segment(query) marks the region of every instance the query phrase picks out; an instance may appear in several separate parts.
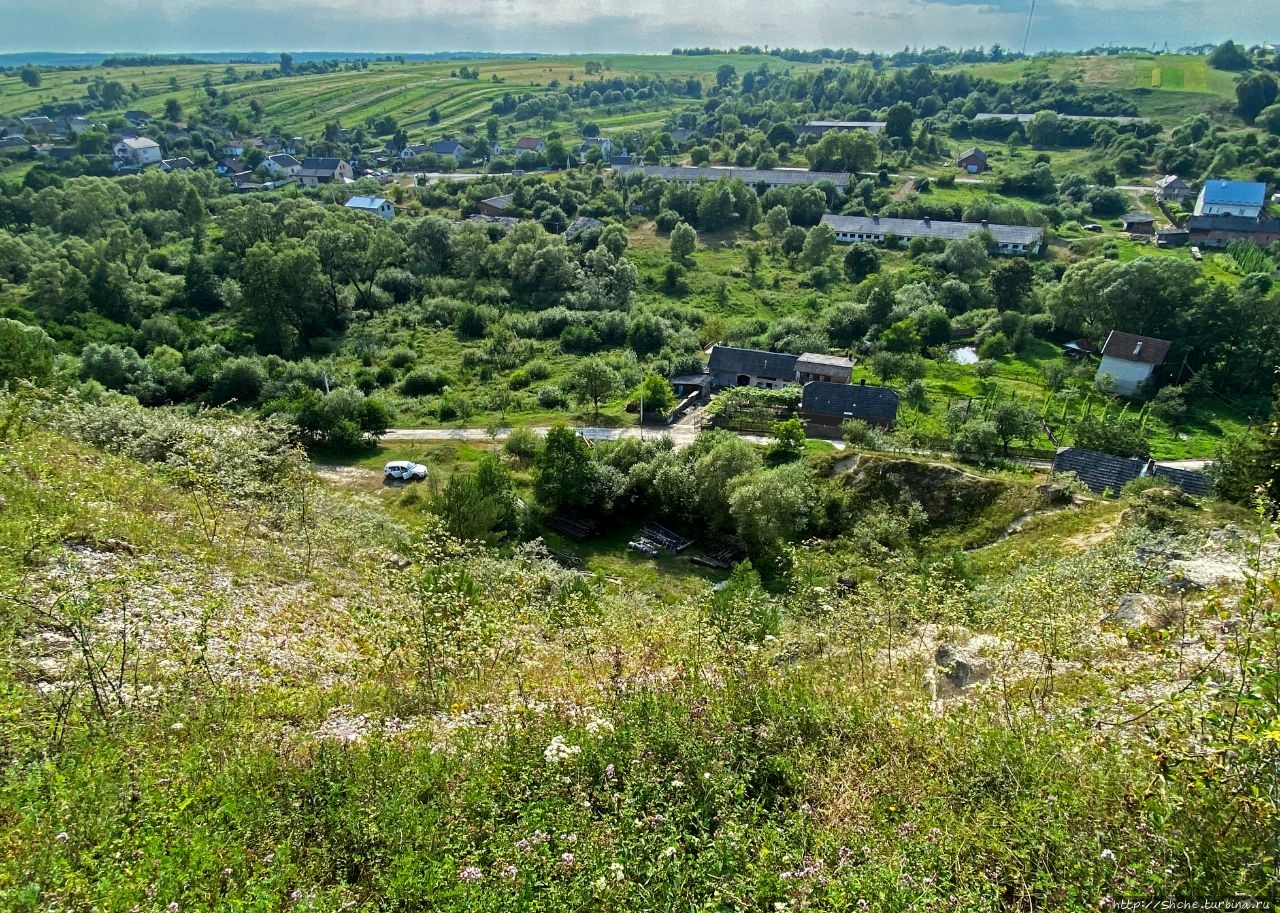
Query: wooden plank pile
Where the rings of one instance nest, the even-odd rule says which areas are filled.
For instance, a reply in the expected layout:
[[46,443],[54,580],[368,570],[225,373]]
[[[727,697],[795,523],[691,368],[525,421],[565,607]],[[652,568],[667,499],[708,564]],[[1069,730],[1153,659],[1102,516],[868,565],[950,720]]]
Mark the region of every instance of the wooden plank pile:
[[561,514],[555,514],[547,520],[547,526],[553,530],[578,541],[583,541],[595,535],[597,531],[598,524],[594,521]]

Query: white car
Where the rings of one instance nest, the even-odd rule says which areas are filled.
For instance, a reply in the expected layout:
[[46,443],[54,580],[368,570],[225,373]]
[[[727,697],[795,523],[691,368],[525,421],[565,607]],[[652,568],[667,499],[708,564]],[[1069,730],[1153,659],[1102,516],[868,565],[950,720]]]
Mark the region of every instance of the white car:
[[386,464],[384,471],[388,478],[404,481],[413,481],[424,480],[427,476],[428,471],[426,466],[408,461],[393,461]]

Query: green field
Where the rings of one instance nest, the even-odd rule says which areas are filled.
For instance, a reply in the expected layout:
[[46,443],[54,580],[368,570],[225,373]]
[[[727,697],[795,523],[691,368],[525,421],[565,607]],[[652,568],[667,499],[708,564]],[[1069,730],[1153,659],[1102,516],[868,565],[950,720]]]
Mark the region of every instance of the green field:
[[1146,116],[1180,118],[1234,104],[1234,74],[1209,67],[1207,57],[1172,55],[1118,55],[1087,57],[1065,56],[1004,63],[989,63],[965,66],[966,71],[1007,84],[1027,76],[1047,76],[1057,81],[1072,82],[1091,89],[1108,90],[1130,94],[1140,113]]
[[[54,105],[85,97],[86,86],[98,77],[120,83],[140,96],[117,109],[99,113],[109,119],[136,108],[158,118],[171,98],[190,110],[205,100],[206,76],[219,92],[227,91],[234,105],[256,99],[264,108],[258,131],[276,126],[303,134],[317,132],[333,120],[353,127],[387,115],[412,132],[426,130],[430,110],[437,109],[441,121],[431,129],[437,134],[484,119],[492,103],[506,94],[550,92],[553,79],[564,88],[585,80],[646,74],[666,78],[695,78],[711,85],[717,67],[728,62],[742,72],[765,65],[775,69],[803,69],[814,65],[791,63],[763,55],[661,56],[655,55],[600,55],[571,57],[498,58],[474,61],[372,62],[365,68],[266,80],[228,81],[229,70],[240,76],[270,68],[269,64],[233,67],[198,65],[46,71],[41,87],[30,88],[15,78],[0,81],[0,116],[21,116],[48,104]],[[639,112],[625,105],[593,108],[593,120],[608,130],[659,124],[672,107],[696,102],[690,98],[649,104]],[[464,65],[481,72],[478,81],[450,75]],[[589,59],[604,65],[603,73],[589,77],[584,70]],[[542,122],[532,121],[529,128],[541,128]]]

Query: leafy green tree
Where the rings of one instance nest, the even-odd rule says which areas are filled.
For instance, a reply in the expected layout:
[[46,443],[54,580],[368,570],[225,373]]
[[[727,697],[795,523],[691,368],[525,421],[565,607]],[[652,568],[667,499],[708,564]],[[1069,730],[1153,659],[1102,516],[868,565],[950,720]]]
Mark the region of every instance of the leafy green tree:
[[880,265],[880,255],[876,248],[870,244],[860,242],[850,245],[843,259],[843,266],[846,277],[852,282],[860,282],[868,276],[879,271]]
[[244,327],[252,336],[259,351],[264,353],[290,355],[296,353],[299,346],[331,325],[319,303],[321,277],[319,259],[314,248],[291,242],[276,246],[261,241],[249,250],[242,265],[241,286],[242,291],[240,319]]
[[181,103],[175,98],[171,98],[165,101],[164,112],[164,117],[170,121],[181,121],[183,114],[183,109]]
[[1083,416],[1073,430],[1073,442],[1076,447],[1123,457],[1147,458],[1150,451],[1150,439],[1138,420],[1118,417],[1103,418],[1096,415]]
[[783,232],[781,246],[783,253],[790,257],[796,257],[802,253],[808,234],[800,225],[792,225]]
[[834,250],[835,244],[835,233],[831,226],[824,223],[814,226],[807,234],[802,249],[801,260],[812,267],[824,263]]
[[1277,96],[1277,81],[1268,73],[1258,73],[1251,76],[1239,79],[1236,84],[1237,110],[1243,120],[1252,124],[1262,111],[1276,102]]
[[1031,295],[1034,282],[1034,271],[1030,263],[1020,256],[997,262],[992,268],[988,276],[988,285],[1000,310],[1020,310]]
[[29,87],[34,88],[38,88],[42,82],[40,71],[30,64],[22,66],[19,72],[19,77],[22,82]]
[[1219,70],[1236,71],[1246,70],[1251,66],[1251,62],[1247,54],[1231,40],[1229,39],[1213,49],[1208,59],[1209,66]]
[[54,341],[40,328],[6,318],[0,318],[0,389],[18,380],[26,380],[38,385],[46,384],[52,379],[56,349]]
[[780,238],[790,226],[790,221],[787,208],[782,205],[776,205],[767,212],[764,221],[772,236]]
[[590,403],[593,408],[593,416],[598,419],[601,402],[615,395],[621,386],[621,378],[615,370],[602,360],[597,358],[589,358],[580,362],[572,375],[570,385],[580,404]]
[[904,354],[918,352],[921,346],[921,339],[914,320],[910,318],[904,318],[888,327],[881,336],[880,343],[883,349],[888,352]]
[[539,503],[549,511],[586,507],[591,477],[591,456],[586,443],[573,430],[563,425],[557,425],[549,429],[542,447],[534,461],[534,494]]
[[671,384],[661,375],[651,373],[646,376],[636,390],[634,397],[638,403],[643,398],[643,408],[645,416],[664,416],[675,404],[675,395]]
[[693,227],[685,223],[679,223],[671,230],[670,243],[671,256],[677,260],[683,260],[689,257],[696,249],[697,237]]
[[1016,440],[1027,442],[1032,441],[1040,429],[1041,422],[1038,412],[1033,408],[1019,400],[1011,398],[999,401],[988,412],[988,418],[994,426],[1003,448],[1003,453],[1007,456],[1012,442]]
[[805,153],[812,171],[853,172],[867,171],[874,164],[878,153],[876,142],[867,131],[830,131],[824,134],[818,142],[806,148]]
[[1000,437],[994,422],[983,419],[973,419],[959,426],[953,434],[952,445],[957,455],[969,459],[987,461],[994,456],[1000,443]]
[[801,461],[777,468],[740,476],[732,485],[729,500],[730,513],[739,537],[757,554],[772,554],[783,542],[796,539],[808,528],[816,501],[816,491],[810,473]]
[[797,416],[774,424],[771,433],[774,440],[770,448],[770,457],[778,462],[791,462],[803,456],[805,450],[807,439],[802,421]]

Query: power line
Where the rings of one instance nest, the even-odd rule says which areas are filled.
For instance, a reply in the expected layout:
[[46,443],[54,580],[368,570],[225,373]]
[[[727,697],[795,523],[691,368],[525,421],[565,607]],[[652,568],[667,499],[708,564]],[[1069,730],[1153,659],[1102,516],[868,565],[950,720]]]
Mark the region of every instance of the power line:
[[1036,4],[1036,0],[1032,0],[1027,24],[1024,36],[1024,41],[1022,47],[1022,54],[1025,56],[1031,27]]

